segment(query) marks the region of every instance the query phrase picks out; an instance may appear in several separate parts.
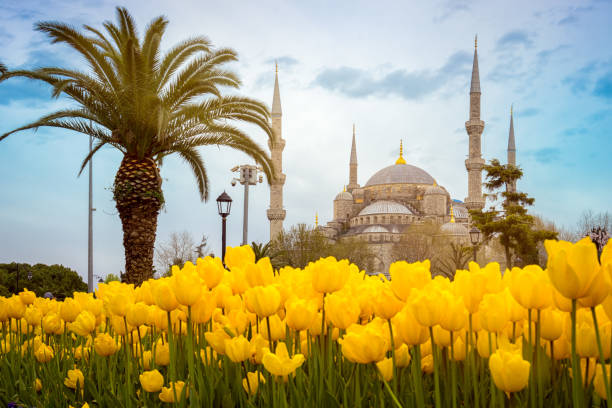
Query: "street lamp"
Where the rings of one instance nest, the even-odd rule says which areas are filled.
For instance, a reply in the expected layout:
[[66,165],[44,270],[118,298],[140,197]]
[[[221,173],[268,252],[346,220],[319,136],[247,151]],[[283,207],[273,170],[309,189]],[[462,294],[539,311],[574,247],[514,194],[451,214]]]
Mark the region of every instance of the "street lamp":
[[470,235],[470,239],[473,246],[473,258],[474,262],[477,262],[477,246],[480,240],[480,237],[481,231],[475,226],[470,229],[469,233]]
[[230,213],[232,200],[230,196],[224,191],[216,200],[217,202],[219,215],[222,217],[222,261],[224,262],[226,247],[226,218]]
[[263,170],[260,166],[244,164],[244,165],[236,166],[231,169],[232,172],[239,172],[239,178],[234,178],[231,183],[234,187],[238,182],[242,185],[244,185],[244,205],[243,228],[243,240],[242,245],[247,245],[248,241],[248,209],[249,185],[255,185],[263,182],[263,177],[260,173],[258,176],[258,172],[262,172]]

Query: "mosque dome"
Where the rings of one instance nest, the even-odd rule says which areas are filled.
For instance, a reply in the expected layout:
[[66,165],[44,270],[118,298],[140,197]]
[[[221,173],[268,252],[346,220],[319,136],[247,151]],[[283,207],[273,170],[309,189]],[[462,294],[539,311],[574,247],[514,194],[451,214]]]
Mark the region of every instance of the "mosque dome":
[[425,190],[424,195],[446,195],[446,194],[445,190],[434,182],[435,183],[431,186],[427,187]]
[[344,192],[340,192],[335,198],[334,201],[346,200],[347,201],[353,201],[353,197],[352,194],[346,191],[342,191]]
[[361,232],[363,233],[389,233],[389,230],[386,228],[382,226],[378,225],[377,225],[368,226],[368,227]]
[[413,215],[412,211],[403,205],[396,202],[390,201],[380,200],[382,201],[376,201],[362,209],[358,215],[362,216],[378,214],[398,214]]
[[464,226],[455,222],[451,221],[446,223],[441,226],[441,232],[445,234],[452,235],[464,235],[464,236],[468,234],[467,228]]
[[408,164],[395,164],[380,170],[371,177],[366,184],[366,187],[371,186],[389,184],[434,184],[434,178],[424,170],[418,167]]

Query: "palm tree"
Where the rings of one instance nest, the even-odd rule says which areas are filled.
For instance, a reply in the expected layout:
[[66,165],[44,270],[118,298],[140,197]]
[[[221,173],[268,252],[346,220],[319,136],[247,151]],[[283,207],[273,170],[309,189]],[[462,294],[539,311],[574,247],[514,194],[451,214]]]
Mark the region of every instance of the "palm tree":
[[0,62],[0,76],[5,73],[7,72],[7,68],[4,64]]
[[208,199],[209,183],[205,166],[197,147],[210,145],[227,146],[244,152],[262,166],[269,181],[273,177],[272,163],[267,153],[246,134],[230,122],[239,121],[256,125],[270,137],[269,112],[265,104],[247,97],[222,95],[219,87],[239,88],[240,81],[236,74],[221,67],[225,63],[237,60],[237,52],[226,48],[214,49],[205,37],[195,37],[181,42],[161,56],[160,43],[168,22],[163,16],[153,19],[140,40],[132,17],[125,8],[117,8],[117,24],[108,21],[103,24],[105,32],[86,25],[80,30],[59,22],[41,22],[36,25],[37,30],[47,34],[53,43],[64,43],[76,50],[85,60],[89,68],[87,72],[58,67],[52,67],[8,72],[2,79],[22,77],[43,81],[53,86],[52,96],[67,95],[77,106],[49,114],[32,123],[0,136],[0,141],[15,132],[45,126],[63,128],[91,136],[96,140],[93,149],[83,160],[80,172],[103,146],[109,145],[121,151],[124,156],[116,175],[113,187],[114,199],[122,223],[126,265],[125,281],[137,284],[152,276],[153,255],[158,213],[164,201],[158,167],[166,156],[176,153],[189,165],[194,175],[202,202]]

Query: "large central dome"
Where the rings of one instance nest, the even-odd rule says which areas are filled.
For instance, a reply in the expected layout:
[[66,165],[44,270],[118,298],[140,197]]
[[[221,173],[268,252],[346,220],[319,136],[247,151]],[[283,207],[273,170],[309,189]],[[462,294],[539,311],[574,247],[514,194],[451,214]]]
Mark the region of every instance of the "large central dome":
[[366,187],[375,185],[394,184],[433,184],[434,180],[432,176],[422,169],[418,167],[408,164],[395,164],[380,170],[371,177],[366,184]]

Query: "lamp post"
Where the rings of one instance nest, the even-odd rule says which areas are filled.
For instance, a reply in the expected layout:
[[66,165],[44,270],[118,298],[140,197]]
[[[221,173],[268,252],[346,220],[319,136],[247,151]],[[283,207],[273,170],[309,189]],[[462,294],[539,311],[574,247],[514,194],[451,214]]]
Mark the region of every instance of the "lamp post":
[[480,237],[481,231],[475,226],[470,229],[469,233],[470,235],[470,239],[473,246],[473,258],[474,262],[477,262],[477,246],[480,240]]
[[240,165],[231,169],[232,172],[239,172],[239,178],[234,178],[231,183],[234,187],[238,181],[244,188],[244,205],[243,228],[243,238],[242,245],[247,245],[248,241],[248,200],[249,186],[264,182],[261,174],[258,178],[258,172],[262,172],[262,168],[254,165]]
[[216,200],[217,202],[219,215],[222,217],[222,261],[224,262],[226,247],[226,218],[230,213],[232,200],[230,196],[224,191]]

